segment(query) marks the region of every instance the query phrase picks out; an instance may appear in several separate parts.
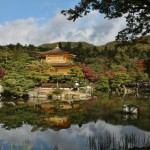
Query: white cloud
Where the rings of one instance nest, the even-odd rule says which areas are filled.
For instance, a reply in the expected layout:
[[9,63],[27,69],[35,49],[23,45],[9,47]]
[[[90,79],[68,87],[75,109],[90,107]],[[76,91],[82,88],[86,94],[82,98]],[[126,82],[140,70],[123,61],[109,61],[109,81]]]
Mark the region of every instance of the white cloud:
[[96,45],[101,45],[114,40],[117,33],[119,31],[125,26],[125,22],[123,18],[119,19],[109,20],[104,20],[101,15],[100,15],[96,12],[94,12],[83,18],[78,19],[76,22],[68,21],[66,17],[58,13],[54,16],[54,18],[50,20],[46,23],[41,25],[38,24],[38,19],[34,18],[23,19],[11,21],[4,24],[0,24],[0,45],[21,43],[22,44],[30,44],[39,45],[45,43],[57,42],[62,41],[84,41],[95,44]]
[[35,20],[33,18],[29,18],[27,19],[23,19],[17,20],[10,22],[5,23],[4,25],[0,25],[0,44],[8,44],[13,43],[11,44],[19,43],[24,44],[28,43],[34,39],[34,34],[32,33],[36,33],[37,29]]

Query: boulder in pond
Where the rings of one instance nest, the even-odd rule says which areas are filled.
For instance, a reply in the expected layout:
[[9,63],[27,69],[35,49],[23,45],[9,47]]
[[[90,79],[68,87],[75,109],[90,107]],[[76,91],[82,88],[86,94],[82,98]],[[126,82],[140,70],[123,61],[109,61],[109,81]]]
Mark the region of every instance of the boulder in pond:
[[122,113],[123,111],[123,113],[132,114],[139,114],[139,107],[133,104],[126,104],[128,105],[123,105]]

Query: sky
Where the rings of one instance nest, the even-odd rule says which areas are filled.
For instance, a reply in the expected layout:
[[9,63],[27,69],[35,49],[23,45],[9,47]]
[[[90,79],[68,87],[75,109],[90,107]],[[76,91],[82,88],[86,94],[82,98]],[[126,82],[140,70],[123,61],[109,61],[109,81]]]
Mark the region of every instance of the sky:
[[1,0],[0,11],[0,45],[15,44],[19,43],[23,45],[27,45],[32,44],[36,46],[47,43],[51,43],[65,41],[70,41],[75,42],[82,41],[90,43],[96,45],[102,45],[115,40],[115,36],[117,35],[118,31],[122,30],[125,26],[125,19],[123,18],[116,19],[110,20],[104,19],[103,15],[95,11],[93,11],[85,17],[77,19],[75,22],[66,20],[68,18],[61,14],[61,10],[73,8],[77,4],[78,4],[80,0]]

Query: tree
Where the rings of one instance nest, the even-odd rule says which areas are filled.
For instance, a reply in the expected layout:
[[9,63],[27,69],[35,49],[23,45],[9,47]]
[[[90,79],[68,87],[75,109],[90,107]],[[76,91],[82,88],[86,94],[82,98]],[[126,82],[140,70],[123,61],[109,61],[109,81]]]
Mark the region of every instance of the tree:
[[85,83],[85,77],[83,72],[81,71],[83,70],[75,69],[71,69],[70,74],[68,77],[70,79],[70,83],[75,84],[76,80],[80,85],[81,86],[83,86]]
[[136,68],[138,72],[140,72],[144,71],[145,67],[145,61],[142,59],[137,59],[136,64]]
[[0,67],[0,79],[1,79],[5,76],[7,72],[4,68]]
[[132,39],[134,39],[140,35],[141,36],[143,36],[150,32],[150,0],[81,0],[75,7],[74,9],[64,10],[61,11],[61,13],[65,15],[69,15],[68,20],[72,20],[74,21],[79,17],[81,17],[87,15],[92,10],[96,10],[105,15],[105,18],[111,19],[125,16],[127,24],[126,25],[127,27],[123,30],[119,32],[116,38],[117,40],[126,41]]
[[95,89],[97,90],[104,91],[108,91],[109,89],[109,78],[105,76],[101,76],[97,82],[96,81]]
[[19,68],[22,70],[18,71],[18,68],[17,69],[15,65],[15,69],[11,71],[8,71],[8,72],[3,78],[1,81],[1,83],[3,86],[5,91],[6,91],[14,95],[21,96],[28,93],[28,91],[35,87],[37,85],[38,85],[43,82],[47,82],[49,79],[49,75],[47,73],[48,69],[52,69],[52,67],[50,65],[43,61],[32,61],[31,63],[25,66],[24,66],[25,69],[22,69],[23,67],[19,67]]
[[32,79],[36,82],[38,83],[47,82],[49,80],[49,76],[48,72],[53,69],[47,62],[43,61],[32,61],[31,63],[26,66],[26,70],[27,74],[26,72],[28,78]]
[[112,82],[111,87],[114,88],[118,88],[121,84],[125,84],[131,82],[131,78],[128,73],[124,72],[118,72],[116,76],[111,82]]
[[99,78],[95,72],[95,71],[91,69],[88,65],[84,64],[82,64],[81,68],[82,66],[82,70],[85,75],[86,79],[87,79],[91,82],[95,82],[98,81]]
[[143,72],[137,72],[135,77],[135,81],[140,82],[148,82],[149,80],[148,74]]
[[27,94],[27,92],[35,86],[35,84],[33,80],[31,79],[25,78],[27,77],[23,74],[20,74],[16,72],[17,73],[13,72],[9,72],[8,74],[4,76],[3,81],[2,79],[1,83],[4,88],[4,90],[14,95],[21,96],[25,94]]

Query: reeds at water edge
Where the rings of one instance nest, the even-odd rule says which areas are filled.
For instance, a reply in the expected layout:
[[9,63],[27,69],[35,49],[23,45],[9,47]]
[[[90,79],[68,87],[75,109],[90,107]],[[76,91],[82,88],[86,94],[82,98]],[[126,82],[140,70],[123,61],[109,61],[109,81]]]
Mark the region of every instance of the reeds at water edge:
[[108,132],[104,133],[106,134],[95,136],[91,136],[87,137],[87,146],[89,150],[126,150],[137,147],[138,148],[140,149],[142,147],[149,147],[150,149],[150,136],[142,135],[133,133],[129,134],[125,134],[122,136],[118,138],[115,134],[112,134]]

